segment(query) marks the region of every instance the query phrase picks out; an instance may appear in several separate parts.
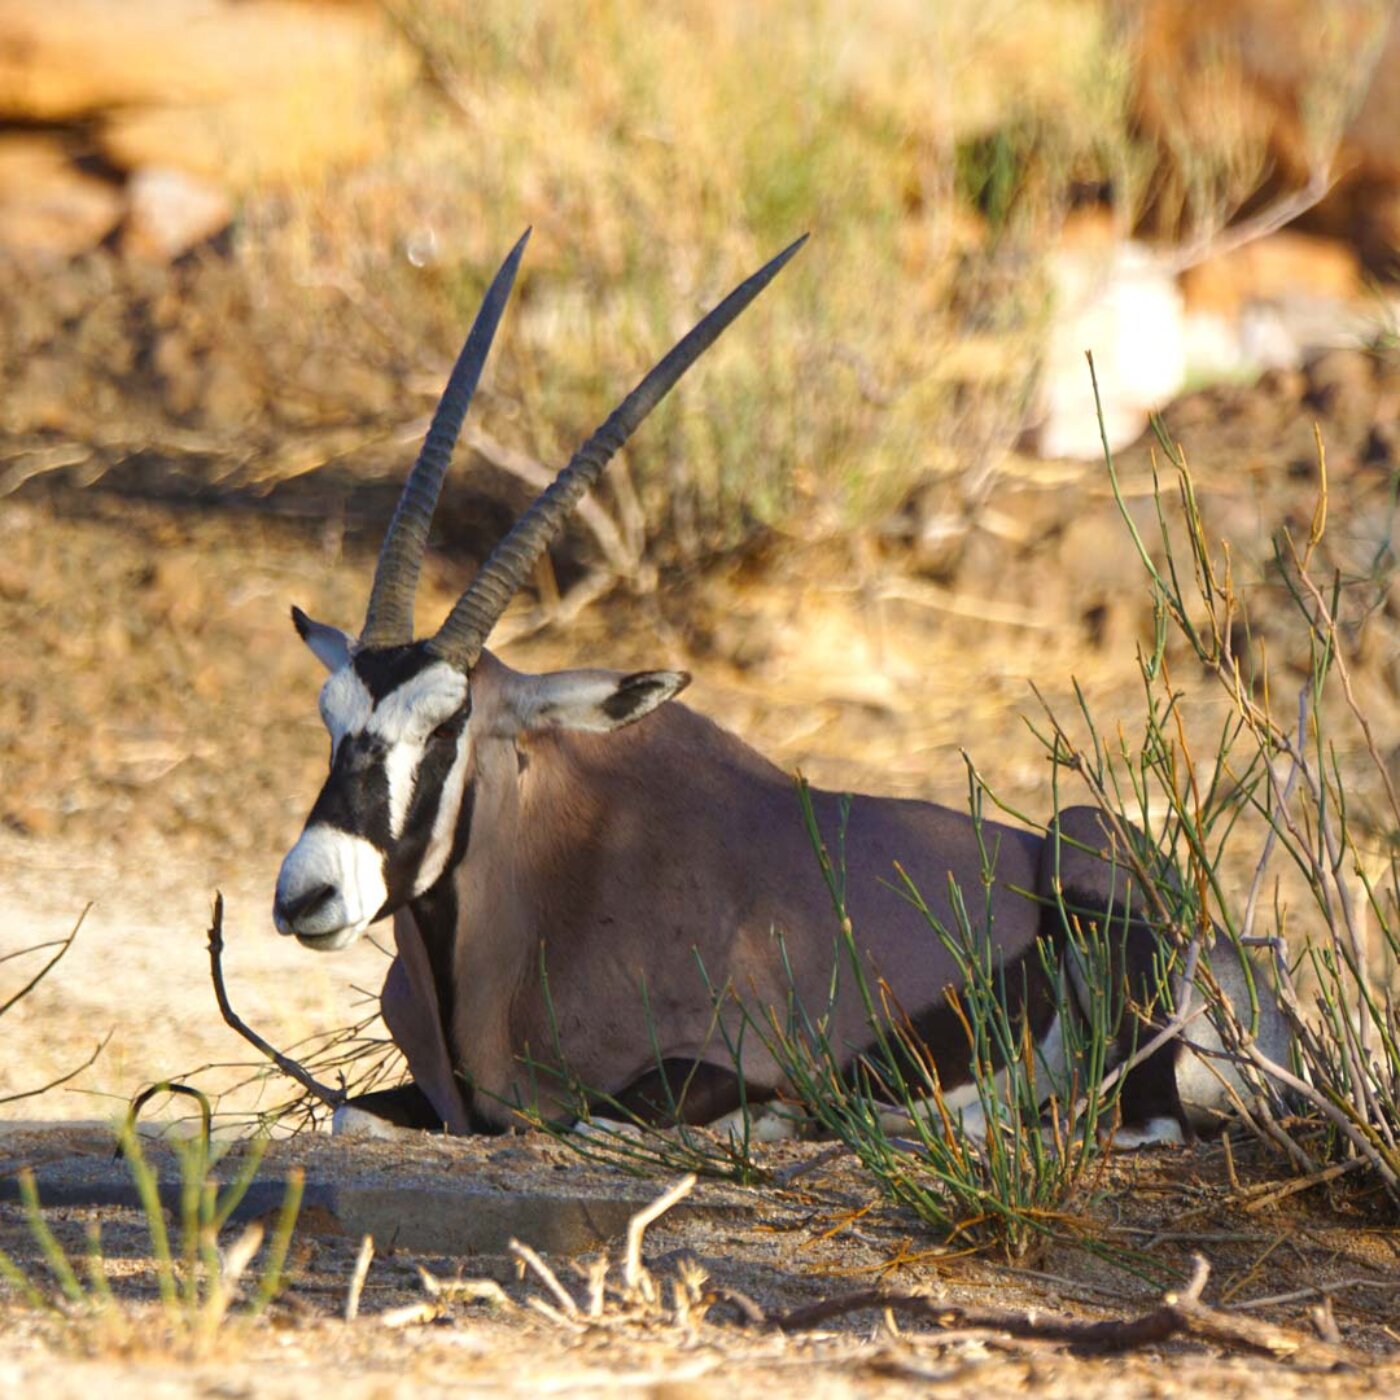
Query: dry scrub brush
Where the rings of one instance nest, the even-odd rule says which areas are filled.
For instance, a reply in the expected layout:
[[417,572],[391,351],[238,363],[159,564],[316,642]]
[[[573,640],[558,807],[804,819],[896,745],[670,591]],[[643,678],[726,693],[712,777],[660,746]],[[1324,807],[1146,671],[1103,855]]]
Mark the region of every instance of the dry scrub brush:
[[[246,208],[237,252],[260,289],[245,319],[269,385],[305,418],[308,384],[354,356],[336,410],[365,436],[389,437],[408,391],[434,391],[488,270],[528,223],[536,232],[517,298],[468,442],[481,461],[530,483],[563,460],[645,362],[733,277],[804,229],[816,236],[783,295],[755,309],[742,335],[724,339],[682,397],[666,404],[603,487],[594,553],[606,574],[647,575],[644,563],[702,559],[775,528],[803,539],[875,528],[914,493],[933,484],[940,531],[960,539],[994,489],[1001,462],[1034,411],[1036,381],[1053,307],[1046,262],[1071,204],[1088,194],[1107,201],[1124,237],[1151,205],[1196,258],[1246,205],[1256,233],[1283,207],[1256,208],[1268,167],[1268,129],[1240,114],[1248,97],[1204,70],[1189,91],[1157,95],[1166,135],[1146,138],[1135,122],[1134,90],[1144,80],[1134,8],[1068,0],[956,0],[932,6],[880,4],[861,13],[782,0],[759,9],[730,0],[660,8],[632,0],[594,7],[412,5],[388,5],[423,59],[426,82],[404,109],[392,159],[328,188]],[[1365,90],[1375,49],[1369,31],[1319,44],[1304,112],[1312,163],[1304,199],[1325,190],[1342,124]],[[307,452],[280,442],[244,471],[274,476],[307,469]],[[390,372],[401,391],[352,406],[363,364]],[[296,299],[315,302],[315,315],[287,315]],[[1322,0],[1320,24],[1343,0]]]
[[[1174,1030],[1190,1043],[1192,1015],[1208,1014],[1227,1047],[1217,1054],[1243,1070],[1254,1090],[1236,1103],[1245,1122],[1304,1171],[1336,1159],[1362,1172],[1400,1204],[1400,806],[1386,752],[1356,695],[1349,657],[1397,566],[1393,546],[1387,542],[1366,572],[1349,576],[1321,562],[1327,515],[1327,460],[1318,436],[1319,495],[1305,537],[1279,533],[1274,570],[1287,591],[1301,648],[1302,678],[1295,691],[1280,679],[1290,673],[1253,647],[1243,582],[1234,576],[1228,542],[1213,541],[1183,449],[1157,427],[1167,480],[1155,473],[1155,538],[1144,538],[1127,506],[1106,444],[1107,468],[1152,591],[1157,621],[1155,644],[1140,653],[1146,720],[1137,743],[1099,723],[1082,694],[1075,732],[1051,713],[1044,738],[1058,765],[1082,782],[1148,888],[1193,985],[1173,1015]],[[1260,972],[1274,983],[1297,1047],[1289,1064],[1268,1058],[1255,1041],[1255,1007],[1229,1005],[1209,973],[1209,948],[1218,937],[1267,955]],[[1200,741],[1201,720],[1222,707],[1192,706],[1173,679],[1169,656],[1174,648],[1203,668],[1225,702],[1210,739]],[[1148,833],[1146,848],[1128,837],[1130,823]],[[1171,885],[1153,873],[1165,868],[1180,872]],[[1244,853],[1247,880],[1231,878]]]

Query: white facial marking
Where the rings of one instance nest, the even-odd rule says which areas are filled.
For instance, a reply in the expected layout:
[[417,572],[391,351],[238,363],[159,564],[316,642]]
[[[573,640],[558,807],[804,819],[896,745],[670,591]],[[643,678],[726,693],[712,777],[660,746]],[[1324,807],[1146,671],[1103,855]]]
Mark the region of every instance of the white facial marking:
[[368,689],[351,666],[345,666],[330,676],[323,685],[319,697],[320,714],[332,740],[334,749],[346,735],[363,731],[373,711],[373,701]]
[[386,743],[385,769],[389,800],[389,823],[391,835],[397,840],[402,834],[429,735],[461,708],[467,697],[467,679],[461,672],[445,663],[435,663],[386,695],[369,715],[364,729]]
[[[387,899],[382,857],[377,848],[362,838],[318,823],[307,828],[285,859],[278,876],[275,919],[280,932],[296,934],[307,945],[326,952],[347,946],[364,931]],[[331,891],[323,901],[291,921],[281,912],[296,905],[298,900],[323,887]]]
[[424,744],[408,739],[404,739],[396,743],[391,743],[386,752],[384,764],[388,790],[390,834],[396,840],[402,835],[410,801],[415,787],[418,768],[424,754]]
[[420,865],[414,888],[415,898],[434,886],[442,875],[451,853],[462,803],[470,749],[470,723],[458,737],[455,758],[443,785],[431,835]]
[[437,662],[424,669],[383,697],[367,718],[365,728],[391,745],[406,739],[422,742],[434,729],[452,716],[466,701],[468,682],[465,675],[445,662]]

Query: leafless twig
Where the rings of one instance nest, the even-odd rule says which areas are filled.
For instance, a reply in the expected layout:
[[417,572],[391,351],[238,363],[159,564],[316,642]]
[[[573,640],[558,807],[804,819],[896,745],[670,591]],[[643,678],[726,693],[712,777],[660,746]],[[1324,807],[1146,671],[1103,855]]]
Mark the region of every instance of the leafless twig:
[[87,1060],[75,1068],[39,1087],[14,1093],[0,1097],[0,1105],[8,1104],[40,1095],[69,1082],[92,1065],[110,1042],[113,1032],[109,1031],[107,1035],[97,1044]]
[[[621,531],[593,493],[589,492],[582,497],[576,509],[577,516],[588,528],[614,573],[621,578],[632,578],[637,572],[639,559],[636,551],[628,547]],[[479,427],[468,426],[465,442],[493,466],[518,479],[535,492],[542,491],[554,481],[555,473],[526,454],[504,444]]]
[[510,1252],[525,1265],[535,1272],[559,1303],[568,1318],[577,1319],[579,1312],[577,1303],[564,1287],[554,1272],[532,1247],[513,1238],[509,1243]]
[[[57,951],[23,987],[0,1006],[0,1017],[35,989],[62,959],[70,949],[80,930],[92,906],[90,902],[82,911],[67,937],[57,942]],[[55,946],[52,941],[32,948],[20,950],[21,954],[38,951],[44,948]]]
[[1176,1336],[1188,1336],[1273,1357],[1285,1357],[1330,1368],[1355,1362],[1348,1349],[1317,1341],[1298,1331],[1253,1319],[1231,1315],[1202,1303],[1201,1295],[1209,1275],[1209,1264],[1198,1254],[1191,1282],[1181,1292],[1168,1292],[1157,1307],[1137,1317],[1089,1322],[1063,1317],[1046,1317],[1034,1312],[972,1309],[946,1304],[926,1295],[872,1289],[822,1301],[768,1318],[768,1326],[786,1332],[808,1330],[855,1311],[882,1310],[922,1318],[944,1329],[976,1329],[1021,1338],[1061,1343],[1082,1354],[1114,1354],[1160,1343]]
[[690,1173],[683,1177],[651,1204],[632,1216],[627,1229],[627,1243],[624,1270],[624,1284],[629,1291],[635,1290],[642,1282],[644,1272],[641,1260],[641,1250],[646,1229],[660,1217],[692,1192],[697,1182],[696,1174]]
[[346,1101],[345,1089],[333,1089],[319,1082],[294,1060],[280,1052],[239,1018],[230,1005],[224,981],[222,966],[223,940],[223,899],[221,893],[216,893],[208,939],[211,977],[216,998],[225,1023],[275,1064],[281,1071],[297,1081],[309,1092],[332,1108],[338,1107]]
[[372,1235],[366,1233],[363,1237],[357,1256],[347,1294],[344,1312],[344,1318],[347,1323],[354,1321],[358,1314],[363,1289],[374,1254],[374,1243]]

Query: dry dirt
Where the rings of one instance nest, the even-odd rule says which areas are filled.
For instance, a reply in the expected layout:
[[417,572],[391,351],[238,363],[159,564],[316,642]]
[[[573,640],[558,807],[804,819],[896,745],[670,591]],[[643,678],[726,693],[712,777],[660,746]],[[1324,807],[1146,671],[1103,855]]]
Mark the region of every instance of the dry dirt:
[[[229,900],[227,973],[237,1009],[281,1046],[359,1018],[386,965],[374,945],[322,959],[276,936],[267,913],[274,873],[318,785],[325,745],[314,705],[319,672],[286,620],[291,601],[341,625],[355,625],[389,499],[377,475],[315,473],[253,496],[195,460],[125,447],[65,470],[12,471],[0,510],[0,956],[64,935],[91,905],[67,960],[0,1023],[0,1094],[17,1094],[66,1073],[104,1039],[99,1060],[68,1086],[3,1110],[22,1120],[111,1119],[141,1085],[210,1062],[248,1062],[249,1049],[220,1023],[208,985],[203,939],[214,889]],[[1077,676],[1102,720],[1132,729],[1141,706],[1132,649],[1148,618],[1146,590],[1098,468],[1014,462],[985,519],[935,578],[912,575],[898,543],[815,555],[776,543],[699,578],[666,578],[648,595],[617,594],[565,627],[534,629],[528,603],[506,620],[504,654],[514,666],[680,664],[697,674],[688,702],[736,729],[775,759],[827,784],[960,801],[966,792],[965,749],[1007,804],[1035,815],[1049,809],[1047,760],[1023,718],[1037,712],[1028,677],[1064,712]],[[356,1328],[336,1322],[355,1241],[317,1235],[312,1221],[299,1237],[290,1290],[264,1322],[187,1364],[159,1345],[121,1349],[87,1328],[36,1321],[5,1303],[0,1388],[111,1395],[643,1391],[671,1397],[796,1383],[815,1396],[927,1390],[1174,1394],[1206,1385],[1223,1394],[1356,1393],[1400,1379],[1368,1368],[1322,1372],[1182,1341],[1116,1359],[1074,1360],[1048,1345],[1010,1347],[981,1333],[946,1342],[896,1332],[869,1313],[795,1340],[744,1328],[722,1307],[706,1325],[624,1325],[573,1332],[525,1311],[497,1316],[467,1307],[436,1323],[389,1332],[372,1315],[421,1295],[409,1258],[382,1249]],[[1320,1285],[1347,1281],[1332,1302],[1346,1344],[1377,1358],[1400,1346],[1394,1319],[1400,1240],[1368,1203],[1313,1190],[1283,1206],[1245,1215],[1215,1147],[1115,1162],[1091,1218],[1154,1242],[1151,1284],[1066,1246],[1037,1261],[1041,1276],[939,1251],[887,1273],[894,1285],[942,1288],[951,1301],[1124,1318],[1146,1309],[1196,1246],[1216,1267],[1208,1299],[1235,1302],[1298,1294],[1257,1314],[1305,1328]],[[1168,415],[1200,470],[1207,518],[1232,539],[1259,636],[1274,640],[1278,591],[1266,575],[1270,535],[1281,523],[1306,528],[1318,484],[1311,421],[1320,417],[1328,449],[1332,558],[1354,584],[1353,666],[1384,748],[1400,742],[1400,596],[1389,586],[1400,441],[1400,370],[1393,357],[1354,351],[1255,387],[1196,394]],[[885,1275],[892,1256],[935,1250],[916,1223],[889,1209],[848,1220],[874,1193],[846,1166],[788,1193],[763,1192],[731,1223],[660,1224],[647,1238],[654,1260],[690,1248],[715,1280],[781,1309]],[[446,506],[463,539],[432,562],[420,609],[436,616],[461,586],[481,545],[475,488],[456,484]],[[526,1137],[511,1147],[435,1146],[462,1171],[490,1151],[519,1150],[554,1177],[578,1170],[550,1144]],[[130,1261],[128,1292],[149,1291],[135,1217],[104,1210],[110,1257]],[[1150,517],[1146,448],[1122,462],[1135,515]],[[33,1245],[13,1206],[0,1206],[0,1245],[32,1262]],[[508,1279],[505,1259],[425,1262]],[[318,1143],[321,1165],[390,1149]],[[11,1138],[6,1169],[51,1149]],[[30,436],[5,454],[23,467],[44,444]],[[0,963],[9,990],[34,961]],[[1290,645],[1280,632],[1270,654],[1287,669]],[[57,1137],[59,1149],[80,1156],[93,1146]],[[201,1082],[227,1085],[238,1072],[213,1071]],[[1157,1238],[1181,1217],[1183,1240]],[[58,1213],[80,1234],[80,1210]]]

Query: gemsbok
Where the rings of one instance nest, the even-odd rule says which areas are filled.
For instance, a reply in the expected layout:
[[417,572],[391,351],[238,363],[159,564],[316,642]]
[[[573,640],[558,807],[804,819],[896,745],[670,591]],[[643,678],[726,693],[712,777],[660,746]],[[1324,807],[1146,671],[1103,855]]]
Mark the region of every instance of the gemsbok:
[[[524,1107],[553,1120],[576,1116],[565,1076],[650,1121],[710,1122],[790,1089],[765,1038],[739,1034],[741,1017],[796,1002],[827,1015],[828,1036],[855,1062],[873,1044],[870,1010],[847,976],[831,998],[837,924],[790,777],[732,734],[674,699],[690,679],[683,671],[517,673],[484,648],[496,622],[581,498],[658,402],[799,250],[800,239],[729,294],[653,368],[504,537],[433,636],[414,640],[414,596],[429,529],[451,455],[524,252],[527,231],[495,276],[453,371],[386,534],[359,637],[292,611],[298,633],[328,671],[319,708],[331,741],[330,773],[276,881],[275,926],[314,950],[340,950],[392,914],[397,950],[382,991],[382,1015],[407,1061],[412,1083],[351,1101],[359,1129],[378,1121],[457,1132],[504,1130]],[[1048,967],[1058,957],[1079,1004],[1085,1003],[1084,969],[1066,954],[1069,912],[1113,924],[1121,943],[1113,964],[1126,989],[1161,965],[1165,945],[1091,807],[1061,811],[1046,834],[988,822],[928,802],[811,791],[815,820],[831,837],[844,820],[845,895],[860,953],[929,1050],[948,1101],[973,1106],[968,1040],[949,1002],[959,965],[924,917],[893,885],[897,861],[946,927],[956,927],[949,881],[967,892],[1011,1003],[1047,1066],[1063,1065],[1062,1031]],[[1223,1105],[1236,1071],[1170,1041],[1130,1069],[1120,1099],[1124,1136],[1181,1138]],[[1249,1005],[1241,957],[1217,947],[1213,975],[1237,1004]],[[1164,1014],[1141,1009],[1124,1019],[1139,1044]],[[1259,1036],[1276,1052],[1281,1023],[1265,997]],[[1218,1050],[1217,1034],[1200,1019],[1190,1039]],[[993,849],[996,866],[984,899],[984,856]],[[716,1010],[711,987],[733,989]]]

